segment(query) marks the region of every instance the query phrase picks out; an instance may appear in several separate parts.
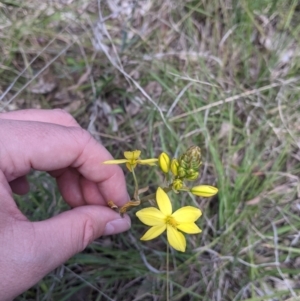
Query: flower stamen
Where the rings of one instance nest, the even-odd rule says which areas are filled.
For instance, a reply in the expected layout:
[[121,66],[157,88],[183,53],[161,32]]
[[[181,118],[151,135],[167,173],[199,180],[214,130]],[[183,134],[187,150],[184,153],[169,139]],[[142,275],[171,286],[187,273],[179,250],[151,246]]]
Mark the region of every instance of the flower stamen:
[[178,222],[177,224],[176,220],[171,216],[167,216],[169,217],[166,217],[166,224],[167,224],[171,226],[175,229],[177,229]]

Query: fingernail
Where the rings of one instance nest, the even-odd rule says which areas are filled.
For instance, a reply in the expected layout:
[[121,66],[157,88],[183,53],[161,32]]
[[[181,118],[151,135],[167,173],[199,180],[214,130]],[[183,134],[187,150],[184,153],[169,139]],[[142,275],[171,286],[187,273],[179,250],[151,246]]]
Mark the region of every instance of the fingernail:
[[120,233],[128,230],[130,227],[131,226],[129,221],[125,218],[121,218],[121,219],[114,220],[106,224],[103,235],[110,235]]

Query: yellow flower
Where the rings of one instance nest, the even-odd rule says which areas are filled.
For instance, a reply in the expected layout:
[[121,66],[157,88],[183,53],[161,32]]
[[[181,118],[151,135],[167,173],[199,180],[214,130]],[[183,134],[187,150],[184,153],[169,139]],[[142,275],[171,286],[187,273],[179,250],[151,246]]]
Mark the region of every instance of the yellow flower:
[[150,240],[156,238],[166,230],[167,232],[167,238],[170,245],[175,249],[179,251],[184,252],[186,248],[186,240],[184,236],[179,230],[189,234],[201,233],[201,229],[194,222],[201,216],[202,212],[197,208],[190,206],[183,207],[172,213],[172,205],[168,196],[160,186],[156,193],[156,198],[159,209],[152,207],[139,210],[136,214],[139,219],[145,224],[152,227],[141,237],[141,240]]
[[137,164],[146,165],[155,165],[155,161],[156,162],[159,160],[155,158],[142,160],[139,158],[141,153],[141,151],[140,150],[136,150],[134,151],[125,151],[124,154],[125,159],[111,160],[104,161],[103,164],[119,164],[126,163],[126,167],[131,171],[132,171],[132,169],[136,167]]
[[198,196],[205,197],[210,197],[218,193],[218,189],[215,187],[207,185],[200,185],[198,186],[192,187],[190,190],[191,193]]
[[158,164],[161,169],[164,173],[168,173],[170,168],[170,157],[164,152],[163,152],[159,155],[158,160]]

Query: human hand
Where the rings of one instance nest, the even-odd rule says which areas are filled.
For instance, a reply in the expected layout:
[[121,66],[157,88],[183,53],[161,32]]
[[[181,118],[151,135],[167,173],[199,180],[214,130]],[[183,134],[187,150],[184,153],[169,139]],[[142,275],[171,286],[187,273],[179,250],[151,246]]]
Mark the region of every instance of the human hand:
[[[123,172],[118,166],[99,165],[104,161],[112,158],[108,151],[79,126],[69,114],[60,110],[25,110],[0,114],[0,266],[0,300],[10,300],[35,284],[47,274],[75,254],[81,251],[95,239],[102,235],[114,234],[128,230],[130,226],[130,220],[127,215],[122,219],[119,214],[107,207],[107,200],[113,200],[115,204],[121,206],[125,204],[128,200]],[[30,191],[26,176],[31,169],[46,171],[52,176],[56,178],[57,184],[64,199],[73,209],[62,213],[45,221],[31,222],[19,211],[13,199],[12,192],[19,194],[24,194]]]

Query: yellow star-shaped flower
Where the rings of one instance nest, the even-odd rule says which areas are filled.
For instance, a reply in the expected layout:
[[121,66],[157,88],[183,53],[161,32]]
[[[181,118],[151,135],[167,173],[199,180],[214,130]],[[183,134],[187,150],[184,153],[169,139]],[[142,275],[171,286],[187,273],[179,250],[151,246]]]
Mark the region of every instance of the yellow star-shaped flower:
[[140,150],[136,150],[134,151],[125,151],[124,154],[125,159],[111,160],[104,161],[103,164],[119,164],[126,163],[126,167],[131,171],[132,171],[132,169],[136,167],[137,164],[146,165],[155,165],[155,163],[159,160],[155,158],[141,160],[139,157],[140,157],[141,152]]
[[200,217],[202,213],[200,209],[190,206],[183,207],[172,213],[172,205],[168,196],[160,186],[156,193],[156,198],[159,209],[152,207],[139,210],[136,214],[139,219],[145,224],[152,227],[141,237],[141,240],[150,240],[156,238],[166,230],[167,232],[167,239],[170,245],[175,249],[179,251],[184,252],[186,248],[186,240],[184,236],[180,231],[190,234],[194,234],[202,232],[200,228],[194,222]]

